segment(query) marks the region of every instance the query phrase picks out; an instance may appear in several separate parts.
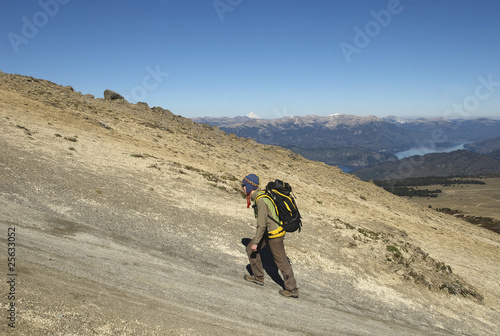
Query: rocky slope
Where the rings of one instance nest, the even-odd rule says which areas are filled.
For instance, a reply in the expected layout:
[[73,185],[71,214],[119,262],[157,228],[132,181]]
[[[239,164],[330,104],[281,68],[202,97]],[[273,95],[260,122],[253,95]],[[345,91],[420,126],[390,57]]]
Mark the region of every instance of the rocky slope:
[[[8,298],[9,287],[5,281],[2,287],[0,335],[263,335],[499,335],[500,290],[498,286],[500,235],[408,202],[326,164],[309,161],[287,150],[260,144],[175,115],[165,109],[118,100],[97,99],[44,80],[0,73],[0,221],[4,276],[7,276],[7,232],[16,229],[15,298]],[[277,294],[280,282],[272,262],[267,262],[266,286],[258,287],[243,281],[247,263],[243,243],[254,234],[254,218],[238,190],[241,177],[250,172],[258,173],[263,181],[280,178],[292,183],[304,221],[303,232],[287,235],[286,244],[301,290],[300,299],[286,299]],[[15,328],[8,327],[7,308],[15,304]]]

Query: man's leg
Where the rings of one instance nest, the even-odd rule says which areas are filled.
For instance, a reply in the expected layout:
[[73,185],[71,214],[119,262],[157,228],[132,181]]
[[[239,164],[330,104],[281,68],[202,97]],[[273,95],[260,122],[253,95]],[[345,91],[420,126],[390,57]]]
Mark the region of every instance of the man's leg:
[[251,240],[246,249],[250,265],[253,275],[254,276],[258,278],[263,279],[264,277],[264,271],[261,258],[260,255],[260,250],[267,245],[265,239],[263,239],[256,245],[258,245],[257,252],[255,252],[251,250],[251,246],[255,243]]
[[297,286],[292,267],[291,266],[286,255],[284,245],[284,236],[281,237],[269,239],[268,243],[272,252],[274,260],[278,268],[281,272],[283,276],[284,280],[285,289],[289,291],[296,290]]

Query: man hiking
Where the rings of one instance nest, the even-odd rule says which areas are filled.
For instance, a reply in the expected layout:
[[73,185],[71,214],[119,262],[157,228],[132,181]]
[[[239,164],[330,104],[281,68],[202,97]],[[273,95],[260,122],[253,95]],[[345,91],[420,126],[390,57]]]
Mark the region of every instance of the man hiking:
[[276,265],[283,275],[284,283],[284,288],[278,292],[285,297],[298,298],[299,293],[293,271],[285,252],[284,243],[285,232],[281,226],[277,224],[279,220],[274,206],[268,197],[258,197],[266,193],[259,190],[259,177],[254,174],[250,174],[242,179],[242,188],[247,197],[247,208],[249,208],[252,202],[254,203],[255,215],[257,219],[257,223],[256,234],[247,246],[247,253],[253,275],[245,275],[244,279],[261,286],[264,285],[264,271],[260,254],[260,250],[269,244]]

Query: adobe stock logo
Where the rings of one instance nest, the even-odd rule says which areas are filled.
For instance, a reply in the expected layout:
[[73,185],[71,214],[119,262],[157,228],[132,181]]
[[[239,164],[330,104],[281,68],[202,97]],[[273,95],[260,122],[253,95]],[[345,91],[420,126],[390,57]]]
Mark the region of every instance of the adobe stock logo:
[[500,82],[493,80],[493,74],[489,74],[486,79],[484,76],[479,76],[477,79],[479,83],[475,88],[474,93],[464,98],[462,102],[453,104],[452,108],[446,110],[443,117],[446,119],[450,119],[454,115],[459,118],[466,118],[471,117],[471,113],[477,110],[480,106],[481,102],[488,99],[496,92],[496,88],[500,87]]
[[214,0],[212,4],[216,12],[219,17],[220,21],[224,21],[224,13],[226,12],[230,12],[234,11],[234,9],[240,5],[241,5],[244,0]]
[[[481,103],[489,99],[497,93],[498,88],[500,88],[500,81],[495,81],[492,73],[487,76],[477,76],[478,83],[475,87],[473,94],[467,95],[459,102],[452,104],[452,106],[444,111],[443,118],[452,121],[453,125],[448,129],[458,130],[462,124],[463,120],[473,116],[473,112],[477,111],[480,107]],[[403,161],[399,164],[397,172],[388,172],[384,175],[384,179],[389,180],[396,180],[411,177],[415,169],[423,165],[425,160],[423,156],[427,149],[436,150],[436,143],[442,143],[448,141],[447,129],[439,127],[431,131],[432,142],[429,144],[418,144],[422,149],[422,155],[418,155],[410,157]]]
[[[386,28],[391,22],[393,17],[401,13],[404,9],[399,0],[389,0],[387,4],[387,9],[383,9],[378,12],[374,10],[370,11],[373,20],[368,21],[364,26],[363,29],[358,26],[353,27],[355,34],[353,40],[353,45],[342,41],[339,46],[348,65],[352,62],[352,54],[360,54],[362,50],[369,46],[372,40],[380,34],[383,28]],[[406,0],[411,1],[413,0]]]
[[161,71],[160,65],[156,65],[155,69],[148,65],[145,69],[148,74],[145,74],[142,80],[142,85],[138,85],[134,87],[131,91],[129,95],[124,95],[124,97],[128,102],[135,103],[146,100],[148,93],[153,91],[157,89],[164,80],[164,78],[168,77],[170,73]]
[[31,20],[24,16],[21,19],[22,23],[21,30],[21,35],[11,32],[7,36],[15,53],[19,53],[19,46],[22,44],[26,44],[38,34],[39,30],[48,24],[51,18],[53,18],[60,12],[60,5],[68,4],[70,0],[41,0],[37,2],[41,9],[41,10],[33,14]]

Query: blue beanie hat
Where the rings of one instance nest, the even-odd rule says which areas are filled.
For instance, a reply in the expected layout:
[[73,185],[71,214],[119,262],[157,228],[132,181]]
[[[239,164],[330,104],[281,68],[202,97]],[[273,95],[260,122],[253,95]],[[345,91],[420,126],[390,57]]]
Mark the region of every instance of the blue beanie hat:
[[248,174],[250,175],[245,176],[242,181],[242,186],[246,187],[246,191],[248,195],[252,190],[253,190],[257,189],[259,186],[259,178],[257,175],[253,174]]

